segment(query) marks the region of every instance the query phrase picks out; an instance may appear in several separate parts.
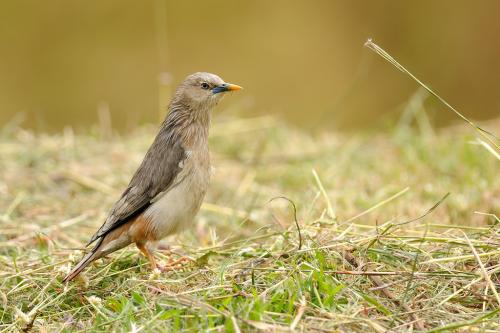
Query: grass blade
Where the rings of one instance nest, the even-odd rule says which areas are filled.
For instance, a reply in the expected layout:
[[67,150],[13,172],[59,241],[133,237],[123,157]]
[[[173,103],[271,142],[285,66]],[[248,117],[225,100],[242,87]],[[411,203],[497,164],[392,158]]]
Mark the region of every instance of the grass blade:
[[425,84],[416,77],[408,70],[397,61],[388,53],[370,39],[368,39],[364,46],[370,49],[379,55],[394,66],[399,70],[409,76],[421,86],[434,96],[452,111],[459,117],[475,129],[481,136],[492,144],[496,149],[496,150],[500,150],[500,147],[498,143],[500,140],[492,133],[480,127],[474,123],[457,110],[452,106],[444,99]]

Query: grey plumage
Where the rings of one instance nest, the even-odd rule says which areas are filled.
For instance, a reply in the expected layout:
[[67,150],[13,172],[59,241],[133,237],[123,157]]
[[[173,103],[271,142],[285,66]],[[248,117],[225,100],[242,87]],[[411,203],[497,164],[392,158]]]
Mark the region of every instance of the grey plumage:
[[164,122],[161,129],[146,154],[144,159],[132,178],[128,186],[114,206],[105,222],[93,236],[87,245],[89,245],[95,241],[126,222],[132,217],[142,212],[150,205],[152,200],[160,193],[167,190],[180,170],[179,164],[185,157],[185,151],[182,145],[178,128],[172,119],[176,117],[169,116]]
[[[189,76],[178,88],[169,106],[169,112],[157,135],[126,189],[111,210],[105,222],[92,237],[87,245],[97,242],[94,247],[63,280],[70,280],[80,273],[90,262],[135,242],[138,246],[142,246],[151,239],[137,239],[145,231],[152,239],[157,240],[179,230],[187,225],[198,211],[208,186],[210,170],[208,147],[208,130],[210,122],[210,110],[215,106],[222,96],[219,92],[240,89],[240,87],[227,84],[217,76],[209,73],[196,73]],[[139,216],[143,224],[137,225]]]

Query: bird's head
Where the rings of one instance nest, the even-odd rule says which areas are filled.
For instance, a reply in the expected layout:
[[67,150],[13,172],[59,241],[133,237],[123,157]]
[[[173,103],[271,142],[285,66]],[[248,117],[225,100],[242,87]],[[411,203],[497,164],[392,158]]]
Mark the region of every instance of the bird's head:
[[204,109],[208,108],[209,109],[217,104],[218,102],[226,92],[239,90],[243,88],[237,85],[224,82],[220,77],[214,74],[203,72],[198,72],[188,76],[176,91],[176,97],[189,106],[194,109],[198,109],[200,108]]

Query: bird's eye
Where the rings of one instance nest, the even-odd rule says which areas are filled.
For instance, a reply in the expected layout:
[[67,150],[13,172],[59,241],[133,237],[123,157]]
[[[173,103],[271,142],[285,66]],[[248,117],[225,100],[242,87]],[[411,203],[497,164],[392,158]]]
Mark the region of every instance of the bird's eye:
[[209,89],[209,87],[210,87],[208,83],[204,82],[201,84],[202,89],[206,89],[205,90]]

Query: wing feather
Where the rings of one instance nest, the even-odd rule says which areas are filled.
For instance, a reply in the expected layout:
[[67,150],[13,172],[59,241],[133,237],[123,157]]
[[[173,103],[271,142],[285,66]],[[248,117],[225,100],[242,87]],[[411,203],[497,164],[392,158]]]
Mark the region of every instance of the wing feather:
[[186,158],[186,154],[181,142],[180,138],[176,136],[174,131],[169,131],[168,128],[164,128],[158,134],[141,164],[135,173],[126,189],[111,210],[105,222],[93,236],[87,245],[104,236],[111,231],[129,221],[134,217],[141,213],[150,205],[152,200],[160,193],[168,190],[174,182],[181,169],[181,162]]

